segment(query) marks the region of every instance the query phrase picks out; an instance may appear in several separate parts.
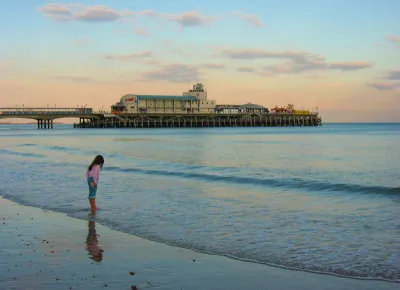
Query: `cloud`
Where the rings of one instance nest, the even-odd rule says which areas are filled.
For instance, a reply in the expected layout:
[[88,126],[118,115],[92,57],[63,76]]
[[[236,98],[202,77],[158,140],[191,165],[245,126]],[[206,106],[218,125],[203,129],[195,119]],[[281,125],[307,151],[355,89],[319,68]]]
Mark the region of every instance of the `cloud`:
[[243,14],[239,11],[233,11],[232,14],[239,17],[251,25],[259,27],[264,27],[265,25],[258,17],[257,15],[253,14]]
[[[177,14],[160,13],[153,10],[133,11],[129,10],[119,11],[103,5],[87,6],[76,4],[63,4],[51,3],[38,8],[38,11],[50,18],[57,21],[62,21],[66,22],[71,21],[96,22],[112,22],[120,20],[127,17],[134,16],[159,17],[169,21],[177,22],[182,27],[191,27],[204,25],[213,22],[217,18],[208,17],[203,15],[196,11],[190,11]],[[255,21],[251,16],[248,21]]]
[[123,12],[120,12],[106,6],[101,5],[84,7],[84,6],[76,4],[63,4],[51,3],[44,6],[38,8],[38,11],[50,18],[57,21],[72,21],[74,20],[88,22],[112,22],[121,19],[125,17],[134,15],[134,13],[128,10]]
[[134,14],[131,12],[119,12],[106,6],[91,6],[93,7],[88,7],[81,11],[74,14],[74,19],[89,22],[110,22],[115,21],[126,16],[130,16]]
[[221,64],[210,63],[206,63],[202,65],[204,66],[203,67],[210,69],[224,69],[225,67],[225,65]]
[[227,56],[232,59],[245,59],[250,60],[268,58],[285,58],[287,59],[300,58],[307,54],[306,52],[288,51],[278,52],[268,51],[261,49],[222,49],[222,54]]
[[169,46],[173,45],[173,41],[169,39],[165,39],[164,41],[165,45]]
[[373,87],[379,90],[390,91],[397,90],[395,89],[400,89],[400,83],[392,82],[373,82],[371,83],[367,83],[366,85]]
[[75,45],[82,46],[87,46],[92,45],[92,41],[89,39],[76,39],[78,40],[74,40],[73,42]]
[[135,15],[139,15],[144,16],[153,17],[160,16],[160,13],[158,13],[152,10],[143,10],[145,11],[135,12],[134,13]]
[[141,52],[128,54],[116,55],[111,55],[109,54],[104,56],[105,59],[112,60],[129,60],[141,58],[146,58],[153,57],[153,51],[145,51]]
[[388,35],[386,37],[387,40],[394,42],[398,44],[400,44],[400,36]]
[[387,77],[384,79],[391,80],[400,80],[400,70],[394,70],[396,71],[391,71]]
[[160,69],[143,73],[144,80],[149,81],[156,81],[160,80],[175,83],[182,83],[195,82],[199,80],[200,76],[197,68],[193,66],[182,64],[171,64],[165,66]]
[[63,4],[51,3],[44,6],[38,8],[38,11],[51,18],[58,21],[67,21],[71,19],[73,14],[72,5],[68,4]]
[[253,73],[257,71],[253,68],[247,67],[241,67],[236,69],[238,70],[236,71],[240,72],[249,73]]
[[92,78],[80,76],[57,76],[56,78],[60,80],[70,81],[77,82],[81,82],[79,83],[86,82],[96,82]]
[[135,33],[136,35],[145,36],[149,36],[153,34],[151,32],[146,30],[143,28],[137,28],[135,29]]
[[190,12],[185,12],[175,15],[170,15],[165,17],[166,20],[177,22],[179,24],[184,27],[188,27],[199,26],[207,24],[214,21],[215,19],[213,18],[204,16],[199,13],[195,11],[188,11]]
[[[372,63],[359,61],[347,62],[328,62],[325,57],[302,51],[270,51],[259,49],[228,49],[224,48],[220,50],[223,55],[229,58],[237,60],[242,60],[279,59],[284,61],[283,63],[271,65],[266,65],[261,68],[261,72],[265,75],[276,74],[290,74],[301,73],[305,71],[326,70],[336,70],[349,71],[363,69],[373,67]],[[249,72],[247,69],[242,72]],[[255,69],[254,72],[258,72]]]
[[394,70],[389,72],[387,76],[379,78],[376,79],[379,81],[374,82],[366,83],[367,86],[370,86],[375,88],[379,90],[390,91],[400,89],[400,70]]
[[357,70],[367,68],[369,68],[373,66],[371,63],[365,62],[343,62],[339,63],[332,63],[328,64],[328,68],[332,69],[336,69],[344,71],[353,70]]

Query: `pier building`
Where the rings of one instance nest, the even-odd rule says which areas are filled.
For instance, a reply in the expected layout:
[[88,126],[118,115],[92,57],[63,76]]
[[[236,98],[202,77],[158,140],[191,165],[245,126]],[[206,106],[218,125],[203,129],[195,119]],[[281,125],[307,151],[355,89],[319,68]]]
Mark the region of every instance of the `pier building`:
[[182,95],[154,95],[132,94],[127,94],[122,97],[119,102],[111,106],[111,112],[115,114],[128,113],[207,113],[214,113],[214,111],[216,104],[215,100],[208,100],[207,93],[202,83],[197,83],[187,92],[183,92]]
[[267,113],[269,112],[268,108],[266,108],[263,106],[255,104],[249,103],[248,104],[240,105],[216,105],[215,110],[214,108],[215,113],[226,114],[230,114],[249,113]]

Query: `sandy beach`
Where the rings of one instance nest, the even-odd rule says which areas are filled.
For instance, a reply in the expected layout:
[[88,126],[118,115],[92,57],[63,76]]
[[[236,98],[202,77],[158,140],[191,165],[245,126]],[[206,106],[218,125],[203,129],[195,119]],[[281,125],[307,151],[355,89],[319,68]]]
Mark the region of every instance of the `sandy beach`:
[[366,281],[281,269],[258,264],[242,262],[224,257],[203,254],[146,240],[135,236],[116,231],[95,222],[96,218],[87,221],[71,218],[63,214],[20,205],[5,199],[0,198],[1,239],[0,262],[0,289],[96,289],[100,288],[115,289],[305,289],[400,289],[400,284],[377,281]]

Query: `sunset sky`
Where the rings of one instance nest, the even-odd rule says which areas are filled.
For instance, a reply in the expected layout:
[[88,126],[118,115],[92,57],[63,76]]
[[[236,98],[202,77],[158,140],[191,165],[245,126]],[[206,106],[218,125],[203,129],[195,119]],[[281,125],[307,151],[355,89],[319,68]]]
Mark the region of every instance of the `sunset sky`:
[[125,94],[167,94],[180,95],[196,82],[202,82],[207,88],[209,99],[217,100],[217,104],[241,104],[249,102],[263,105],[269,108],[293,103],[295,107],[311,109],[318,107],[324,122],[400,122],[400,0],[305,0],[259,1],[213,0],[115,0],[52,2],[15,0],[2,2],[0,26],[0,107],[29,106],[33,107],[44,106],[71,107],[86,105],[95,109],[108,108]]

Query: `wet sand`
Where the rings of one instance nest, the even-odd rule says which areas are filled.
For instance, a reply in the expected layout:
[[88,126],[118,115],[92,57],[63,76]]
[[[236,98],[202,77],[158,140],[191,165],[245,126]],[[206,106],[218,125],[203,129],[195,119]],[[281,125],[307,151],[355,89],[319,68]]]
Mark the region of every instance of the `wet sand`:
[[234,260],[224,257],[203,254],[150,241],[131,235],[112,230],[95,222],[96,218],[87,221],[70,218],[63,214],[20,205],[0,197],[0,289],[137,289],[168,289],[289,289],[305,290],[322,289],[326,290],[351,289],[379,290],[384,289],[400,289],[400,283],[359,280],[288,270]]

